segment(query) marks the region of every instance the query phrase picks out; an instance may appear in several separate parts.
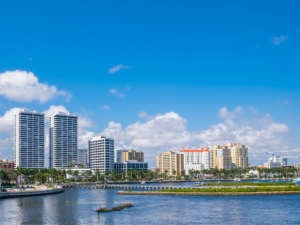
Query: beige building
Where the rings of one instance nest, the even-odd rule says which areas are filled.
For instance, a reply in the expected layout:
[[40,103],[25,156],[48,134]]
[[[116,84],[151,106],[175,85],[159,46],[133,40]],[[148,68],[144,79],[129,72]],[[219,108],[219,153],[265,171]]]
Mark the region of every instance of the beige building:
[[137,162],[144,162],[144,153],[140,151],[138,152],[137,152],[134,150],[130,150],[126,151],[126,150],[122,152],[122,162],[128,161],[131,160],[137,160]]
[[237,168],[248,168],[248,147],[244,146],[246,145],[235,143],[227,143],[223,145],[229,148],[228,149],[230,150],[230,155],[232,159],[232,162],[234,165],[235,163]]
[[232,160],[230,155],[230,151],[227,146],[223,146],[218,145],[214,146],[213,145],[213,149],[210,152],[210,167],[212,168],[225,169],[227,170],[232,168]]
[[[166,169],[168,171],[167,174],[167,176],[177,176],[179,173],[181,176],[181,171],[185,170],[184,169],[183,160],[183,154],[175,154],[177,153],[170,151],[168,151],[163,154],[159,154],[157,157],[157,170],[158,168],[160,172],[158,173],[165,173]],[[173,173],[174,169],[176,172],[176,174]]]

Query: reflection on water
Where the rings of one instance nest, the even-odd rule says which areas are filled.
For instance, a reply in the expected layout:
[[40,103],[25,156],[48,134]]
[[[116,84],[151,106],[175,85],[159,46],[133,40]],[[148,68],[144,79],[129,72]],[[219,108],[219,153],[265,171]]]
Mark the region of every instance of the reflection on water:
[[[52,195],[5,199],[0,199],[0,224],[295,224],[299,222],[300,204],[300,195],[264,196],[144,196],[116,195],[116,190],[90,189],[67,189],[64,193]],[[132,208],[127,208],[118,212],[100,213],[99,217],[95,211],[97,206],[110,208],[121,205],[130,203],[136,206]]]

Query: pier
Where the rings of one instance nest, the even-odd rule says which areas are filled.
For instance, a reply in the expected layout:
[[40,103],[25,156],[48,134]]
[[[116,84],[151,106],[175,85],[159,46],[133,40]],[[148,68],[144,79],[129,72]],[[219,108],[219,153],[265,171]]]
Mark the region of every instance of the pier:
[[60,185],[64,188],[77,189],[84,189],[88,188],[95,189],[111,189],[130,190],[135,190],[146,191],[153,190],[151,191],[157,190],[176,189],[194,189],[197,187],[193,187],[173,186],[163,186],[157,185],[157,186],[137,185],[122,185],[102,184],[87,184],[81,183],[83,184],[68,184]]

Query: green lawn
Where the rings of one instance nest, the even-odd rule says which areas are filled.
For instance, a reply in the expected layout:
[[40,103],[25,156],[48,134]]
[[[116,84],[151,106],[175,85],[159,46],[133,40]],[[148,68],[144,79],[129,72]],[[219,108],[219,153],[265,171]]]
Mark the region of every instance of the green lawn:
[[295,182],[291,182],[289,183],[285,182],[279,183],[262,183],[246,182],[242,182],[238,183],[204,183],[203,186],[295,186],[296,184]]
[[204,192],[202,193],[209,192],[265,192],[284,191],[300,191],[300,187],[293,187],[289,186],[287,187],[282,187],[284,188],[276,187],[270,187],[252,188],[233,188],[235,189],[229,188],[205,188],[187,189],[172,189],[162,190],[158,190],[158,192],[197,192],[195,193]]

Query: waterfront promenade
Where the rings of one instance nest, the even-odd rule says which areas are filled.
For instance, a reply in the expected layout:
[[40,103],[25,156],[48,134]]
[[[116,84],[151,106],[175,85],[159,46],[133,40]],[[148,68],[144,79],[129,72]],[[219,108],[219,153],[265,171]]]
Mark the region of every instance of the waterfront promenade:
[[26,190],[18,189],[11,189],[5,192],[0,192],[0,199],[3,198],[22,197],[31,196],[46,195],[60,193],[64,192],[64,190],[62,187],[54,188],[48,188],[44,186],[34,186],[32,187],[24,189]]

